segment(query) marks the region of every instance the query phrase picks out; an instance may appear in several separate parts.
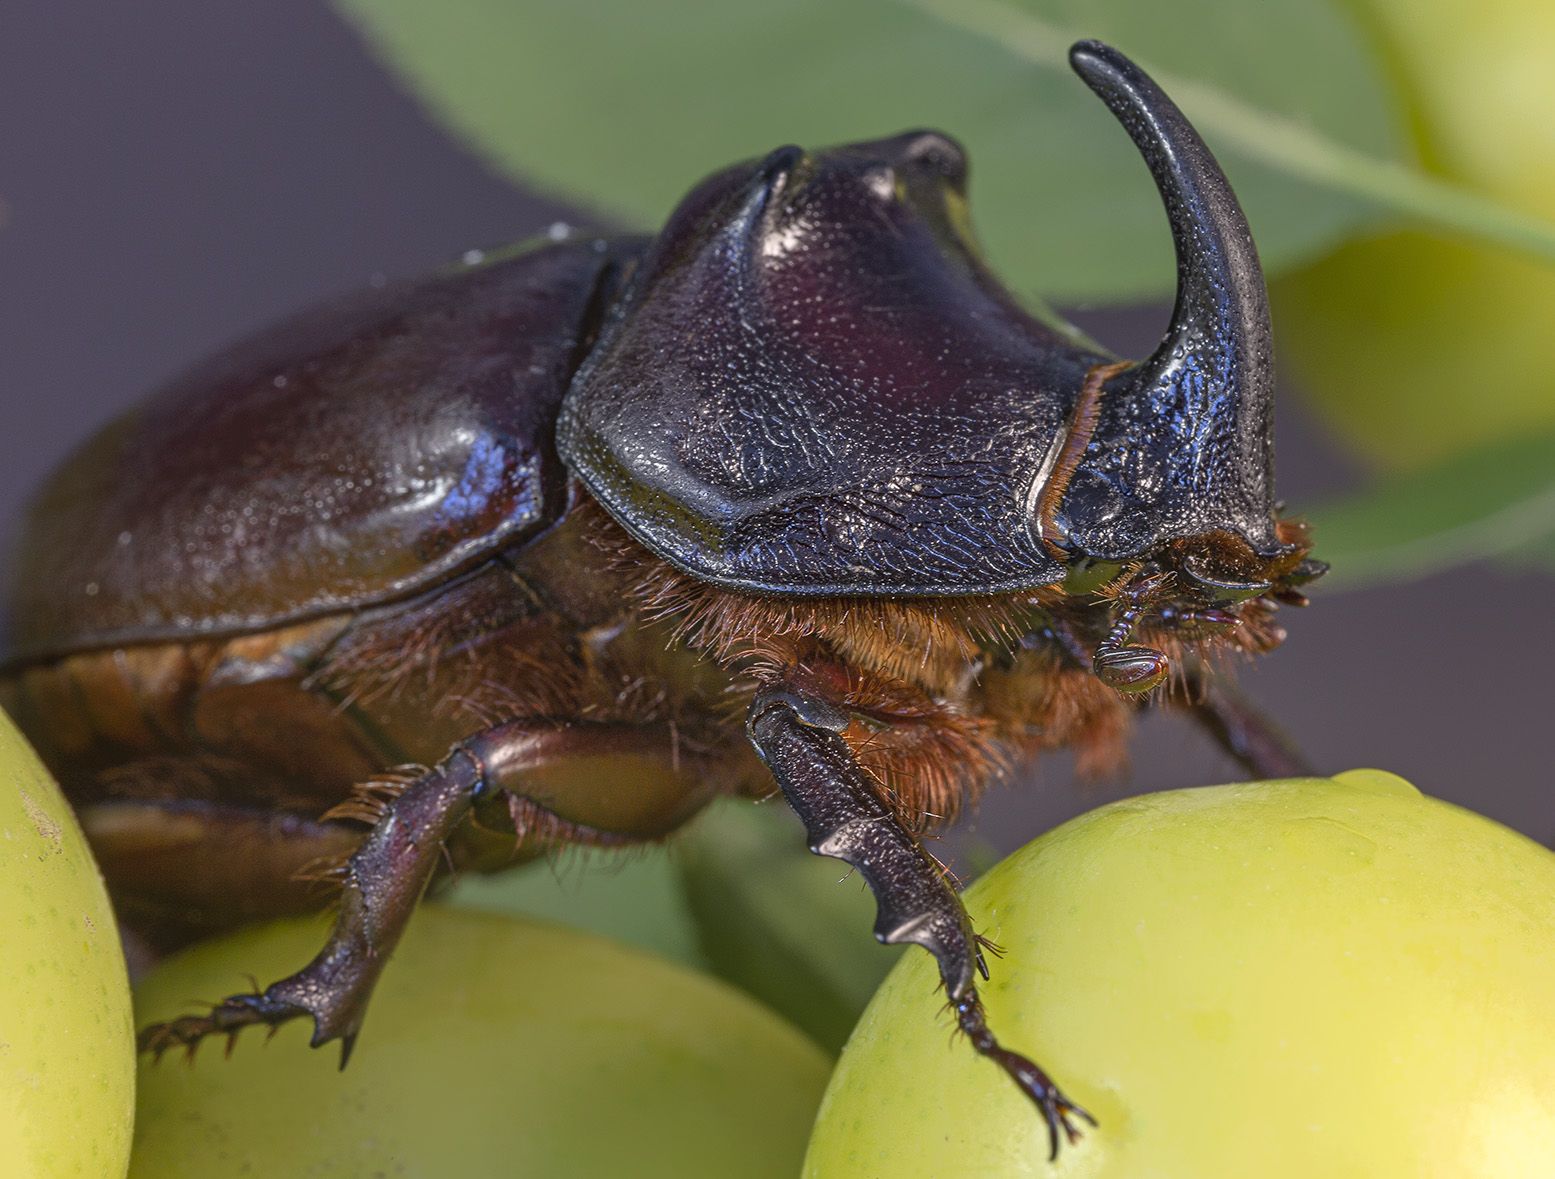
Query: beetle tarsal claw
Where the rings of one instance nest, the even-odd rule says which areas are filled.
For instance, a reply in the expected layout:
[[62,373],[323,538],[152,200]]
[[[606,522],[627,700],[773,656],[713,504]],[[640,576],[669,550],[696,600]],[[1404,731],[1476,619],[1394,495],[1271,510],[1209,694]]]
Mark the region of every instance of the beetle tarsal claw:
[[1065,1096],[1047,1074],[1031,1060],[1002,1046],[988,1029],[984,1010],[976,990],[969,987],[960,997],[953,1000],[959,1030],[966,1034],[976,1051],[997,1063],[1041,1110],[1048,1129],[1050,1142],[1050,1160],[1056,1160],[1060,1146],[1060,1133],[1071,1146],[1084,1134],[1074,1120],[1082,1120],[1094,1128],[1098,1122],[1089,1112]]
[[234,995],[214,1005],[206,1015],[182,1017],[142,1028],[137,1038],[138,1051],[151,1054],[157,1062],[171,1049],[181,1048],[191,1063],[199,1046],[207,1036],[223,1034],[226,1038],[225,1055],[230,1056],[239,1033],[246,1027],[262,1024],[269,1025],[272,1034],[279,1025],[309,1012],[297,1004],[279,1000],[266,993]]

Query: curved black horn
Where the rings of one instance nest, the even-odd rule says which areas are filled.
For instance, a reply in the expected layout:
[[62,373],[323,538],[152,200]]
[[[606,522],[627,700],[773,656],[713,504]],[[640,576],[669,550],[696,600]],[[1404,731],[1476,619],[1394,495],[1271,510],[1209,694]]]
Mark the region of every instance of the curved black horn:
[[[1247,221],[1218,163],[1179,109],[1147,75],[1118,51],[1095,41],[1081,41],[1070,49],[1070,65],[1109,107],[1142,153],[1164,201],[1175,245],[1178,276],[1176,302],[1170,326],[1157,351],[1135,371],[1117,379],[1113,396],[1135,401],[1132,417],[1140,414],[1139,398],[1147,399],[1151,414],[1174,423],[1177,438],[1192,437],[1215,452],[1214,488],[1204,484],[1203,453],[1193,480],[1173,471],[1154,485],[1178,502],[1154,504],[1165,530],[1182,534],[1191,525],[1232,526],[1260,549],[1272,545],[1272,349],[1267,292]],[[1144,479],[1125,489],[1132,496],[1152,498]]]

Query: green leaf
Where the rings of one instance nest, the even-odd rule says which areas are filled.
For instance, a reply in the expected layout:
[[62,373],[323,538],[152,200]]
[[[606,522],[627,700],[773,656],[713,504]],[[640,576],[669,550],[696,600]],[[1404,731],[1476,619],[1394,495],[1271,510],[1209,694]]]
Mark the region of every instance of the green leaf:
[[1392,95],[1353,21],[1335,0],[1253,5],[1221,0],[774,0],[758,5],[709,1],[579,0],[561,6],[524,0],[338,0],[436,114],[495,165],[628,224],[652,228],[694,181],[715,168],[790,141],[813,145],[879,136],[917,125],[940,126],[965,140],[976,166],[972,209],[991,258],[1019,292],[1072,302],[1132,299],[1169,292],[1175,276],[1164,215],[1141,162],[1123,132],[1066,65],[1065,49],[1076,38],[1098,36],[1139,57],[1200,123],[1233,177],[1271,271],[1314,255],[1377,215],[1378,206],[1465,227],[1478,222],[1555,246],[1555,231],[1450,189],[1403,165],[1406,140]]
[[881,946],[872,939],[875,906],[860,877],[848,875],[846,864],[808,854],[802,827],[786,807],[733,802],[712,808],[694,824],[676,850],[687,899],[698,930],[703,955],[715,973],[766,1003],[834,1052],[840,1050],[863,1008],[904,948]]
[[1344,589],[1401,581],[1462,564],[1492,558],[1533,561],[1555,568],[1555,434],[1540,434],[1504,442],[1460,456],[1426,470],[1396,477],[1353,497],[1313,510],[1317,555],[1333,564],[1332,572],[1321,585]]
[[[1147,57],[1140,62],[1192,117],[1201,131],[1225,154],[1256,160],[1300,180],[1352,196],[1420,223],[1555,261],[1555,223],[1508,206],[1417,167],[1412,160],[1394,159],[1354,147],[1330,132],[1326,120],[1317,127],[1277,106],[1261,107],[1222,86],[1155,68]],[[1052,61],[1054,28],[1024,10],[1035,5],[1014,0],[899,0],[941,17],[947,24],[977,32],[1036,63]],[[1249,46],[1255,59],[1262,59],[1272,47],[1255,39]],[[1298,57],[1306,46],[1276,47],[1274,53]],[[1238,12],[1262,22],[1263,11],[1239,8]],[[1265,262],[1270,270],[1283,268],[1265,253]],[[1255,230],[1262,223],[1252,215]]]
[[596,933],[655,952],[696,969],[705,969],[697,934],[669,853],[660,846],[625,852],[594,852],[583,849],[564,850],[553,860],[538,861],[497,875],[464,877],[441,897],[445,902],[474,909],[538,917]]

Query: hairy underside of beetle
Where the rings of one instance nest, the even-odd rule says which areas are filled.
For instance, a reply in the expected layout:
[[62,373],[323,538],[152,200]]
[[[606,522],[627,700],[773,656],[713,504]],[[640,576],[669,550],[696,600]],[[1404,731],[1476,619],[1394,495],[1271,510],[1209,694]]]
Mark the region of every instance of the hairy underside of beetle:
[[[911,830],[922,831],[952,820],[988,787],[1047,751],[1069,748],[1083,777],[1107,776],[1124,768],[1132,715],[1151,703],[1191,706],[1202,688],[1204,670],[1227,677],[1235,658],[1264,653],[1284,641],[1275,601],[1266,596],[1211,611],[1176,593],[1173,576],[1134,562],[1086,593],[1071,593],[1058,585],[1005,594],[938,598],[776,597],[724,589],[690,577],[644,549],[597,505],[579,508],[585,535],[646,621],[666,625],[673,640],[718,662],[731,676],[730,716],[741,715],[759,687],[782,682],[839,705],[852,718],[843,736],[859,762],[878,783],[881,796]],[[1092,657],[1127,608],[1141,615],[1132,637],[1165,654],[1174,672],[1152,695],[1125,695],[1095,676]],[[1257,558],[1231,537],[1212,536],[1175,555],[1214,553],[1220,567],[1273,580],[1296,566],[1307,549],[1305,525],[1285,520],[1279,533],[1290,550],[1275,561]]]
[[[1267,596],[1215,611],[1189,605],[1167,575],[1131,565],[1083,593],[1052,586],[1015,594],[938,598],[776,597],[728,591],[688,577],[646,549],[582,493],[549,535],[420,598],[253,635],[87,651],[0,677],[0,697],[30,728],[65,783],[127,917],[163,946],[246,919],[318,906],[330,891],[298,882],[298,870],[328,880],[407,779],[383,771],[398,764],[432,765],[472,734],[512,725],[531,726],[523,770],[449,835],[447,863],[460,869],[493,870],[561,845],[612,846],[665,837],[715,794],[760,794],[774,789],[745,736],[746,711],[759,690],[780,685],[834,705],[848,721],[841,735],[879,798],[911,832],[954,818],[986,788],[1049,750],[1072,749],[1082,774],[1104,774],[1122,766],[1132,714],[1147,703],[1189,706],[1210,687],[1202,666],[1274,647],[1282,636]],[[1093,655],[1129,610],[1140,614],[1133,636],[1169,657],[1175,674],[1148,697],[1122,694],[1094,674]],[[1305,540],[1298,525],[1282,524],[1283,568],[1299,558]],[[1278,580],[1268,561],[1243,564],[1238,576]]]

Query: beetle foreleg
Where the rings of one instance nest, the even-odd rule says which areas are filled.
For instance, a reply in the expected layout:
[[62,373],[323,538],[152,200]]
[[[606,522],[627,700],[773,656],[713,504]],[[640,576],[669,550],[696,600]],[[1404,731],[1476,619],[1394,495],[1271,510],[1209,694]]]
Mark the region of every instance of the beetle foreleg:
[[747,729],[753,743],[806,828],[812,852],[842,860],[857,868],[877,899],[876,937],[884,943],[917,943],[933,954],[959,1025],[977,1051],[995,1061],[1043,1111],[1055,1158],[1061,1132],[1071,1143],[1080,1136],[1076,1118],[1095,1124],[1094,1119],[1062,1094],[1047,1074],[1026,1058],[1001,1046],[987,1026],[984,1010],[974,984],[974,968],[988,975],[970,920],[943,868],[924,850],[883,803],[840,734],[849,721],[845,713],[824,700],[779,688],[759,691],[748,714]]

